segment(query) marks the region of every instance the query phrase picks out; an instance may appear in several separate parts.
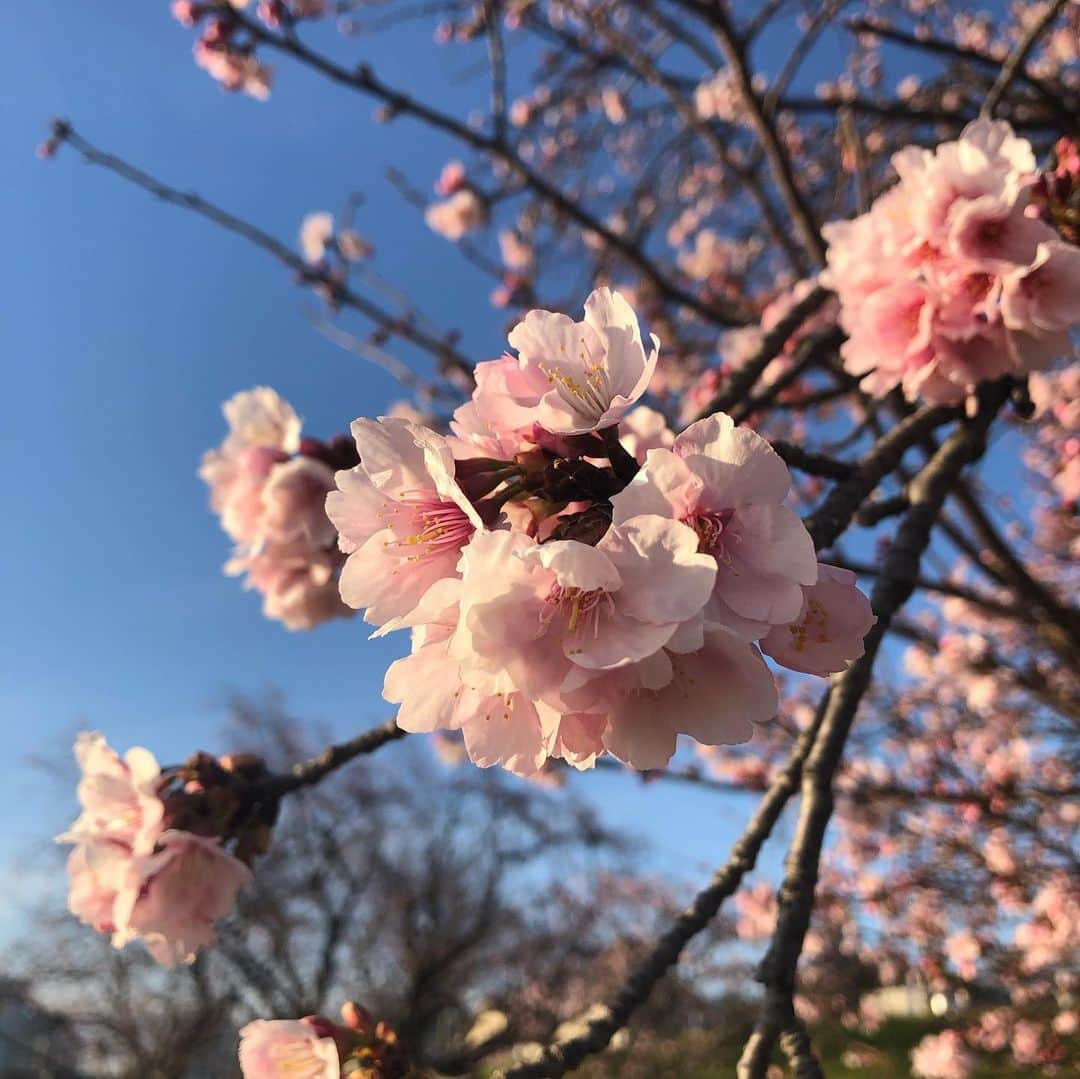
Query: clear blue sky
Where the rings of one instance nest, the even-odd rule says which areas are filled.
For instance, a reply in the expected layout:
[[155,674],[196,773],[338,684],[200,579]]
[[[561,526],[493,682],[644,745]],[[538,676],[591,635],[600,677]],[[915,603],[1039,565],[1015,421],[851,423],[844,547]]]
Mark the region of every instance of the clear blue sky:
[[[375,243],[383,275],[418,297],[437,320],[466,329],[465,344],[476,358],[492,357],[502,348],[501,316],[487,304],[490,285],[429,231],[382,177],[387,164],[403,168],[419,185],[431,181],[450,154],[448,145],[409,124],[372,124],[370,105],[285,64],[268,105],[225,94],[191,62],[191,35],[171,20],[165,0],[126,0],[110,6],[39,0],[4,11],[5,61],[0,74],[5,233],[0,330],[5,375],[2,444],[7,515],[0,539],[3,620],[0,624],[0,709],[5,735],[0,777],[0,866],[9,865],[34,836],[53,834],[74,813],[74,800],[57,804],[55,784],[26,765],[29,756],[62,753],[78,727],[100,728],[117,748],[146,743],[165,762],[199,748],[218,750],[225,693],[280,685],[296,711],[348,735],[390,714],[379,693],[385,665],[408,646],[403,636],[372,643],[358,621],[295,635],[260,617],[258,597],[219,572],[228,550],[195,472],[201,453],[222,438],[221,402],[238,389],[269,383],[292,401],[315,435],[341,431],[357,414],[378,415],[398,394],[390,379],[321,339],[304,316],[314,303],[277,265],[243,243],[82,163],[69,150],[50,163],[33,156],[50,116],[65,115],[88,137],[180,186],[198,191],[291,242],[306,211],[338,208],[350,189],[368,194],[357,225]],[[723,855],[749,802],[593,775],[579,786],[603,801],[609,822],[624,821],[664,846],[653,868],[696,880]],[[453,56],[416,29],[380,41],[375,64],[387,73],[408,56],[410,85],[464,113],[473,91],[453,82]],[[60,895],[63,881],[7,872],[8,897],[29,898],[29,882]]]

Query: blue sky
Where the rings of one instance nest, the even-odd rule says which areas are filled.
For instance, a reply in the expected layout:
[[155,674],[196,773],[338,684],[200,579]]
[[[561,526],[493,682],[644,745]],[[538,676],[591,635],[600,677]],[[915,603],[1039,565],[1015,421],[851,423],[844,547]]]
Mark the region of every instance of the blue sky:
[[[269,383],[291,400],[315,435],[343,430],[354,416],[379,414],[398,394],[392,380],[320,338],[305,318],[314,303],[277,265],[233,237],[148,197],[66,152],[50,163],[33,156],[50,116],[66,115],[86,137],[184,188],[191,188],[290,241],[306,211],[338,208],[351,189],[368,194],[356,224],[377,246],[382,274],[422,300],[436,321],[465,328],[465,346],[478,359],[502,349],[501,317],[486,302],[491,285],[432,234],[382,177],[390,163],[425,185],[450,155],[448,145],[408,124],[372,124],[370,104],[282,64],[277,92],[267,105],[224,93],[191,62],[191,35],[171,20],[166,2],[127,1],[110,9],[62,0],[39,0],[5,12],[6,61],[0,72],[5,232],[0,339],[6,376],[2,447],[9,515],[0,535],[4,619],[0,623],[0,709],[6,734],[0,788],[0,865],[11,865],[34,837],[52,835],[74,813],[74,798],[58,802],[56,785],[26,764],[30,756],[64,753],[78,727],[101,728],[116,747],[145,743],[164,761],[178,760],[196,748],[218,749],[225,694],[280,685],[294,710],[347,736],[390,714],[378,693],[386,664],[408,646],[403,637],[369,642],[359,622],[294,635],[259,616],[259,598],[219,572],[228,550],[195,472],[201,453],[223,437],[220,403],[238,389]],[[643,832],[659,844],[652,868],[696,880],[722,857],[750,802],[598,775],[576,784],[604,805],[607,818]],[[454,83],[454,59],[413,29],[381,40],[375,60],[383,71],[423,49],[424,64],[409,63],[409,84],[464,114],[473,91]],[[17,900],[42,887],[59,896],[63,881],[7,872]]]

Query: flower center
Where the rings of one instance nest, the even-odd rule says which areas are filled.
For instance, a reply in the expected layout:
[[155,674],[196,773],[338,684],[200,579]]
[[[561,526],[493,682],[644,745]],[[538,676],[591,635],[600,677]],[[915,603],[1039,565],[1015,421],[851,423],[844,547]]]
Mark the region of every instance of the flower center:
[[683,522],[691,527],[699,538],[699,552],[709,554],[725,565],[730,565],[731,557],[726,548],[725,540],[738,540],[738,535],[730,528],[735,512],[733,508],[717,511],[696,510],[683,518]]
[[[562,363],[550,364],[539,363],[538,367],[568,405],[598,419],[609,407],[612,397],[604,355],[594,359],[587,339],[582,335],[579,344],[578,364],[569,370]],[[565,357],[566,349],[563,344],[559,350]]]
[[599,636],[601,619],[606,616],[610,618],[614,610],[614,599],[602,589],[587,590],[575,587],[565,587],[556,583],[551,588],[542,606],[539,618],[540,624],[537,637],[543,636],[558,616],[566,617],[564,636],[584,635],[588,631],[595,640]]
[[270,1047],[268,1054],[281,1075],[301,1077],[319,1075],[321,1063],[314,1057],[310,1045],[302,1041],[277,1043]]
[[476,529],[460,506],[453,502],[443,501],[432,495],[424,495],[417,497],[406,497],[384,507],[381,514],[397,538],[386,543],[386,547],[395,547],[405,555],[409,561],[417,562],[460,550],[469,540]]
[[788,628],[795,652],[800,652],[804,650],[808,642],[824,644],[828,642],[828,620],[827,611],[821,603],[814,599],[809,599],[804,617],[797,622],[790,624]]

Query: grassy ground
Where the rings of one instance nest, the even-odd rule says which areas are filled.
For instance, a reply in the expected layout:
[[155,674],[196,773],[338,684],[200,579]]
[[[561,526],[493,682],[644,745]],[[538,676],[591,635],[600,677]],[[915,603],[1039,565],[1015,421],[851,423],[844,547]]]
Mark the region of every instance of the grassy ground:
[[[733,1079],[743,1037],[720,1039],[706,1031],[692,1030],[679,1038],[657,1042],[647,1038],[636,1039],[627,1050],[608,1053],[593,1059],[574,1074],[583,1079]],[[910,1052],[925,1035],[942,1029],[943,1024],[936,1020],[893,1019],[887,1022],[872,1036],[855,1036],[840,1027],[819,1028],[812,1033],[828,1079],[911,1079]],[[1035,1079],[1048,1073],[1042,1068],[1017,1068],[1003,1059],[986,1061],[973,1073],[972,1079]],[[855,1044],[874,1051],[873,1062],[862,1068],[845,1067],[843,1056]],[[1080,1059],[1079,1055],[1056,1074],[1062,1077],[1080,1073],[1070,1070]]]

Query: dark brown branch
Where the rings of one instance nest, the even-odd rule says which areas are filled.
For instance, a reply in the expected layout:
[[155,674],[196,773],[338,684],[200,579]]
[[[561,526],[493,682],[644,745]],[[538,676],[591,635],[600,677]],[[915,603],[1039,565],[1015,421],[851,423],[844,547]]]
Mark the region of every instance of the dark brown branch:
[[[773,405],[784,391],[793,385],[805,374],[815,368],[828,366],[827,358],[839,348],[846,336],[839,327],[835,326],[806,341],[796,361],[758,393],[731,407],[730,413],[735,423],[742,423],[754,413],[761,412]],[[837,373],[830,368],[830,372],[836,377]]]
[[386,744],[405,737],[407,732],[398,727],[394,720],[390,720],[345,742],[328,746],[318,756],[296,764],[287,772],[261,780],[253,792],[255,801],[270,801],[302,788],[315,785],[332,772],[360,756],[370,754]]
[[900,421],[880,439],[849,477],[834,487],[823,503],[805,522],[818,550],[830,547],[846,528],[866,498],[886,476],[896,469],[906,451],[918,443],[924,435],[960,415],[956,406],[925,406]]
[[[846,24],[848,29],[854,33],[871,34],[907,47],[979,65],[996,73],[1000,71],[1002,58],[953,42],[929,36],[921,37],[896,28],[866,19],[853,19]],[[1019,78],[1037,92],[1068,131],[1076,131],[1080,124],[1074,111],[1070,109],[1052,85],[1024,70],[1017,73]]]
[[[705,141],[725,167],[736,176],[756,202],[771,236],[783,248],[788,259],[799,273],[806,271],[805,254],[793,239],[767,193],[757,179],[754,164],[743,164],[731,152],[728,143],[719,130],[699,117],[685,89],[676,78],[664,72],[654,63],[648,63],[638,55],[631,42],[623,36],[616,42],[620,63],[647,83],[663,91],[688,130],[692,131]],[[708,55],[702,49],[699,42],[674,20],[670,19],[654,5],[649,5],[649,15],[663,30],[698,54],[704,62],[709,62]]]
[[[1015,606],[985,595],[975,589],[954,583],[920,576],[915,587],[932,592],[961,599],[995,616],[1008,618],[1012,620],[1027,621],[1027,617],[1018,611]],[[840,557],[833,557],[833,564],[850,570],[860,575],[880,577],[883,571],[880,566],[875,566],[856,560]]]
[[[790,96],[782,99],[778,104],[779,111],[788,111],[798,114],[834,114],[847,112],[914,124],[942,124],[960,128],[978,117],[974,110],[964,111],[918,105],[902,101],[876,101],[861,97],[851,98],[820,99],[810,97]],[[1016,130],[1027,131],[1057,130],[1059,119],[1045,111],[1038,116],[1008,116],[1009,121]]]
[[825,455],[811,452],[783,440],[775,440],[770,443],[775,451],[790,467],[808,474],[826,478],[841,480],[849,478],[855,470],[855,466]]
[[1061,600],[1041,581],[1034,577],[998,531],[993,522],[968,486],[961,483],[953,493],[966,517],[988,549],[999,575],[1005,579],[1016,593],[1019,602],[1030,602],[1044,613],[1051,626],[1045,628],[1056,628],[1059,632],[1046,637],[1047,642],[1066,659],[1075,661],[1080,655],[1080,610]]
[[803,768],[800,814],[779,894],[779,910],[772,942],[757,976],[767,987],[762,1013],[739,1061],[738,1079],[764,1079],[776,1040],[784,1034],[783,1049],[794,1074],[803,1079],[823,1079],[823,1073],[793,1006],[796,967],[811,917],[823,843],[833,807],[832,783],[861,700],[869,687],[877,652],[894,616],[912,594],[917,584],[922,557],[930,544],[936,518],[964,468],[985,453],[989,426],[1009,393],[1005,383],[998,383],[984,391],[978,414],[951,435],[909,486],[910,505],[893,542],[870,600],[878,620],[864,641],[865,653],[835,680],[818,737]]
[[794,306],[763,338],[757,351],[733,376],[726,387],[713,398],[705,408],[694,417],[694,422],[720,411],[725,412],[741,402],[750,393],[758,379],[769,363],[779,355],[789,340],[808,318],[818,310],[832,294],[829,290],[817,286]]
[[501,139],[505,138],[507,127],[507,85],[505,53],[501,27],[501,3],[497,0],[486,0],[484,18],[488,44],[489,60],[491,71],[491,108],[494,131],[497,138]]

